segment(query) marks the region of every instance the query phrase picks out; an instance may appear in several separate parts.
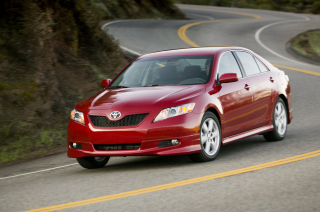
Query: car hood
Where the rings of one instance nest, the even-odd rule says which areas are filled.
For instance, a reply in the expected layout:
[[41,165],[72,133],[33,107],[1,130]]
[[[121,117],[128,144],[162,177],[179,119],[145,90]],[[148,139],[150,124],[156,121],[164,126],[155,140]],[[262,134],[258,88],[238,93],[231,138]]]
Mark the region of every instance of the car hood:
[[96,95],[82,101],[78,103],[76,108],[79,110],[107,109],[114,108],[120,108],[127,107],[131,108],[146,107],[159,107],[163,108],[177,105],[187,103],[191,98],[201,95],[205,90],[205,85],[183,85],[179,86],[170,86],[148,87],[123,88],[115,89],[107,89],[102,91]]

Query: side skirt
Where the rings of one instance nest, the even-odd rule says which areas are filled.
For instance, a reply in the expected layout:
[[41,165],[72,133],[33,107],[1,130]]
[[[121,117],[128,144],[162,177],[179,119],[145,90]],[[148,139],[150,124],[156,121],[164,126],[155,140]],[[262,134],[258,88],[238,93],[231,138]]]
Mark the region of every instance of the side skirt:
[[255,135],[261,134],[265,132],[271,131],[273,130],[273,126],[272,124],[270,125],[264,126],[253,130],[247,131],[243,133],[235,135],[225,138],[222,140],[222,144],[226,144],[234,141],[242,139]]

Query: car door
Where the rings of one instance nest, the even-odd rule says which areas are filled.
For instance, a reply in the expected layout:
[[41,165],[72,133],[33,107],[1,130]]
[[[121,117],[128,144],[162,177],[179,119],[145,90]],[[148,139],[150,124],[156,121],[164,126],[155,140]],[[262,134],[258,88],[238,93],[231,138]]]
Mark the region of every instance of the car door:
[[224,138],[252,129],[252,118],[251,114],[252,108],[252,91],[251,91],[249,79],[245,78],[243,74],[240,69],[239,65],[234,56],[232,52],[225,52],[221,57],[219,61],[218,68],[218,77],[225,73],[237,73],[239,80],[235,82],[225,83],[221,83],[221,89],[219,92],[219,98],[221,105],[222,110],[221,119],[221,124],[222,134]]
[[270,120],[270,112],[273,108],[272,99],[272,92],[274,84],[274,79],[271,72],[267,68],[259,59],[247,52],[236,52],[237,57],[238,57],[243,68],[250,82],[251,87],[253,96],[253,122],[254,120],[253,127],[256,128],[264,126],[268,124]]

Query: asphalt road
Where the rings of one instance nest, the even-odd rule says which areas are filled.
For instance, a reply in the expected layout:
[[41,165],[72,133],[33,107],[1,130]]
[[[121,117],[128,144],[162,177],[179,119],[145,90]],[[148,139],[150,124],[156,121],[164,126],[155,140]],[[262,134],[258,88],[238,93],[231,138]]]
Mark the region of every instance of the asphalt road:
[[[320,112],[319,108],[320,102],[320,67],[298,61],[285,51],[285,43],[296,34],[311,29],[319,28],[320,16],[257,10],[179,5],[190,20],[163,21],[153,20],[133,20],[116,22],[105,25],[103,29],[114,36],[119,42],[121,46],[139,53],[194,46],[241,46],[251,49],[274,64],[287,67],[282,68],[289,76],[293,94],[294,120],[288,127],[286,139],[280,142],[265,142],[262,136],[256,136],[223,146],[217,160],[206,163],[193,163],[185,156],[159,157],[112,157],[107,166],[97,170],[86,170],[75,164],[76,160],[67,158],[65,153],[34,160],[0,169],[0,211],[22,211],[53,206],[51,210],[61,209],[67,211],[240,211],[320,211],[320,158],[319,153],[297,159],[289,159],[290,163],[281,164],[278,160],[320,150],[320,126],[319,122]],[[250,172],[241,170],[255,165],[259,167]],[[261,165],[275,160],[277,166]],[[198,23],[187,28],[188,23]],[[233,174],[224,174],[234,170]],[[312,71],[306,74],[304,70]],[[169,185],[157,187],[165,184]],[[208,21],[204,23],[197,22]]]

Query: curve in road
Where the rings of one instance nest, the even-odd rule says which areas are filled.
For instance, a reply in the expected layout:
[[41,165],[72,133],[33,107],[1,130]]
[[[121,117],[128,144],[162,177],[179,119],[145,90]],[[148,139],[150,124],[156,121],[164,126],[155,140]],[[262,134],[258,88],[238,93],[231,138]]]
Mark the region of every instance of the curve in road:
[[[269,24],[266,25],[257,30],[255,34],[255,38],[259,45],[275,55],[286,60],[296,63],[305,64],[295,60],[291,59],[281,55],[271,49],[261,42],[260,37],[260,33],[261,35],[262,31],[272,26],[291,22],[306,21],[307,21],[311,20],[307,17],[299,15],[296,15],[304,20],[291,20],[281,21]],[[218,22],[227,21],[233,21],[246,20],[244,19],[223,19],[225,20],[204,21],[196,22],[184,25],[178,29],[178,34],[179,38],[189,45],[193,47],[200,47],[199,45],[192,41],[187,37],[186,32],[190,27],[202,24]],[[275,66],[292,70],[298,71],[309,74],[320,76],[320,73],[291,67],[274,64],[273,65]],[[223,13],[229,13],[252,17],[256,19],[261,19],[261,17],[259,16],[249,14],[245,13],[238,13],[230,11],[223,11]],[[195,10],[208,11],[217,12],[221,12],[221,11],[206,9],[197,9]],[[180,7],[183,8],[187,8],[185,7]]]

